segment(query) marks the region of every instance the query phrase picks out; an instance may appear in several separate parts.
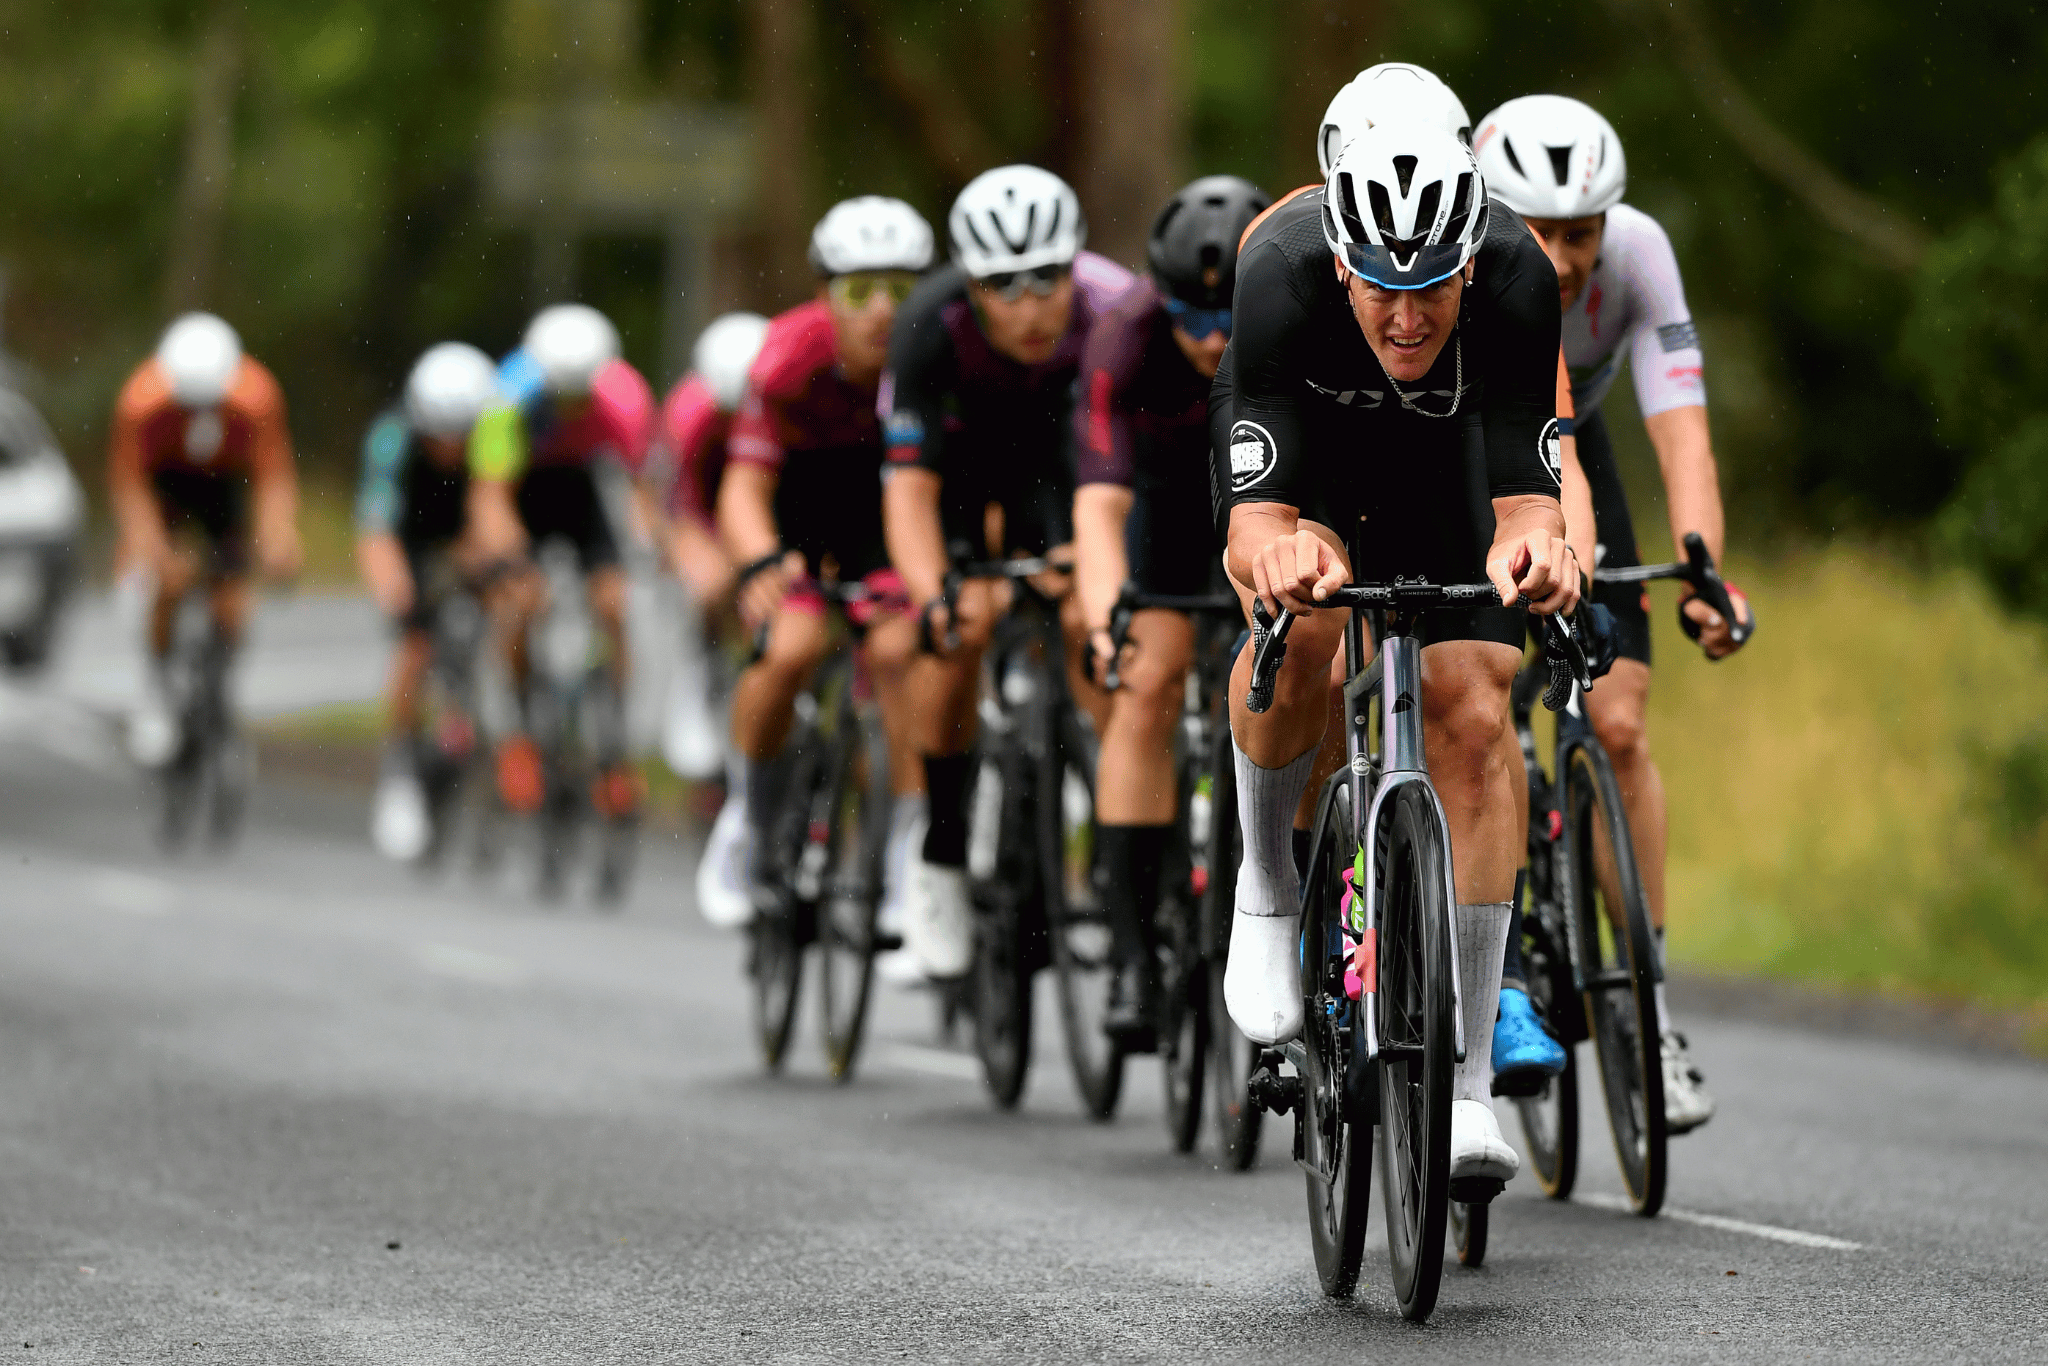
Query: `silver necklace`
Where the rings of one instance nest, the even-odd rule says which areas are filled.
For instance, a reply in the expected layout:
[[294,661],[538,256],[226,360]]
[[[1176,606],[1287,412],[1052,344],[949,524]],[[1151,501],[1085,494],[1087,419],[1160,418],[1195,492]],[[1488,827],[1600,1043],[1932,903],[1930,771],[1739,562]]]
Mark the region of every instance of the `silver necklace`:
[[[1394,381],[1375,350],[1374,355],[1400,404],[1409,411],[1428,418],[1448,418],[1457,414],[1464,390],[1462,375],[1462,332],[1454,336],[1454,359],[1455,373],[1453,401],[1448,412],[1440,414],[1421,408]],[[1417,390],[1415,396],[1420,397],[1424,391]]]

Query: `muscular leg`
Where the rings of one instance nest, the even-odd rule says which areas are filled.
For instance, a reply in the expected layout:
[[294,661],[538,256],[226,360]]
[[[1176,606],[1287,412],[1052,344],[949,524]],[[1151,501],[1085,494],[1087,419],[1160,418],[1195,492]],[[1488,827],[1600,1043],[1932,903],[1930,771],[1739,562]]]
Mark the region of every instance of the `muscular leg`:
[[195,582],[197,575],[197,566],[188,554],[176,553],[169,557],[156,585],[148,622],[148,646],[153,659],[163,660],[170,652],[178,607]]
[[892,792],[899,797],[917,794],[925,790],[918,721],[919,695],[913,692],[909,683],[917,662],[918,628],[914,616],[900,615],[882,618],[869,628],[862,649],[889,744]]
[[420,690],[432,658],[433,644],[431,635],[423,629],[407,628],[401,634],[393,656],[387,687],[388,736],[395,739],[414,736],[420,729]]
[[826,619],[821,612],[786,603],[770,624],[767,646],[761,658],[744,670],[735,688],[731,708],[733,744],[740,754],[751,762],[769,761],[782,751],[792,724],[794,701],[825,654],[829,642]]
[[616,565],[606,565],[591,570],[587,577],[586,590],[591,613],[606,640],[609,665],[613,681],[623,698],[630,676],[630,653],[625,623],[628,581],[623,568]]
[[960,642],[947,657],[926,656],[918,660],[909,673],[910,692],[925,707],[920,738],[931,814],[923,855],[925,862],[950,869],[965,867],[967,755],[975,737],[980,663],[991,637],[993,623],[1006,598],[994,584],[979,580],[962,585],[957,604],[955,628]]
[[1661,775],[1651,755],[1647,740],[1646,713],[1651,674],[1648,666],[1634,659],[1621,659],[1584,700],[1589,720],[1613,768],[1629,823],[1630,834],[1653,925],[1661,930],[1665,920],[1666,800]]

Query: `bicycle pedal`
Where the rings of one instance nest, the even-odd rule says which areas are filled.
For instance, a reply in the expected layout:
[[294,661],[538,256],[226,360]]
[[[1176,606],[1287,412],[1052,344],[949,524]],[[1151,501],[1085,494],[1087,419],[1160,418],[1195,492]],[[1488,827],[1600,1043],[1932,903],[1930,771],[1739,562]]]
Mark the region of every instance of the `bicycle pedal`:
[[896,933],[882,932],[878,931],[874,936],[873,946],[876,953],[892,952],[904,948],[903,935]]
[[1302,1107],[1304,1099],[1303,1080],[1298,1076],[1279,1076],[1269,1064],[1254,1072],[1247,1082],[1248,1099],[1260,1110],[1279,1115]]
[[1487,1205],[1504,1191],[1505,1183],[1502,1179],[1487,1177],[1451,1178],[1448,1192],[1450,1200],[1467,1205]]
[[1494,1077],[1491,1084],[1491,1095],[1510,1098],[1533,1098],[1542,1094],[1552,1075],[1534,1067],[1523,1067]]

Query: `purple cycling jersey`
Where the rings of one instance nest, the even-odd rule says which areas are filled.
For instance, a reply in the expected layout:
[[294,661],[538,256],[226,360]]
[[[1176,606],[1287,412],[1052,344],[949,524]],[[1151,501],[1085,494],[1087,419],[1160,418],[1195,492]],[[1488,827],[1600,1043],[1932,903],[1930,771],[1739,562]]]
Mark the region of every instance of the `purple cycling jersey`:
[[1197,372],[1172,337],[1172,322],[1154,285],[1144,280],[1111,307],[1092,330],[1083,353],[1074,419],[1077,484],[1187,483],[1206,493],[1210,455],[1207,413],[1210,381]]
[[1029,366],[997,353],[984,334],[969,302],[967,277],[955,267],[944,267],[922,282],[898,310],[877,403],[892,465],[915,465],[943,475],[970,473],[1009,476],[1064,461],[1072,388],[1088,338],[1097,323],[1135,284],[1130,272],[1103,257],[1084,251],[1074,260],[1074,301],[1071,321],[1053,354],[1044,362]]

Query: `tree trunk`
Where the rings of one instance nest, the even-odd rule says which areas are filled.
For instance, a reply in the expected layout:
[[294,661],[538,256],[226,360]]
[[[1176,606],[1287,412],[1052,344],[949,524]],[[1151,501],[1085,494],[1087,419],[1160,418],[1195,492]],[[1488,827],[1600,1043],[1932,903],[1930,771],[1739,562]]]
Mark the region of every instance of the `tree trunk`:
[[234,8],[224,3],[211,7],[194,56],[188,118],[177,205],[163,291],[166,309],[174,314],[219,303],[216,298],[223,241],[226,202],[233,165],[233,117],[243,69],[243,43]]
[[759,198],[767,244],[766,294],[780,306],[790,306],[813,291],[806,253],[810,232],[814,224],[810,147],[813,110],[810,95],[813,73],[814,19],[811,0],[749,0],[751,61],[756,119],[756,158]]
[[1265,188],[1276,195],[1319,179],[1315,142],[1328,102],[1360,70],[1386,55],[1372,51],[1384,25],[1384,8],[1380,0],[1292,0],[1279,9],[1284,18],[1279,138],[1280,183]]
[[1165,200],[1180,183],[1185,162],[1186,112],[1179,75],[1183,20],[1181,0],[1082,0],[1077,48],[1082,96],[1075,174],[1076,188],[1090,223],[1090,248],[1135,267],[1143,263],[1150,224]]

